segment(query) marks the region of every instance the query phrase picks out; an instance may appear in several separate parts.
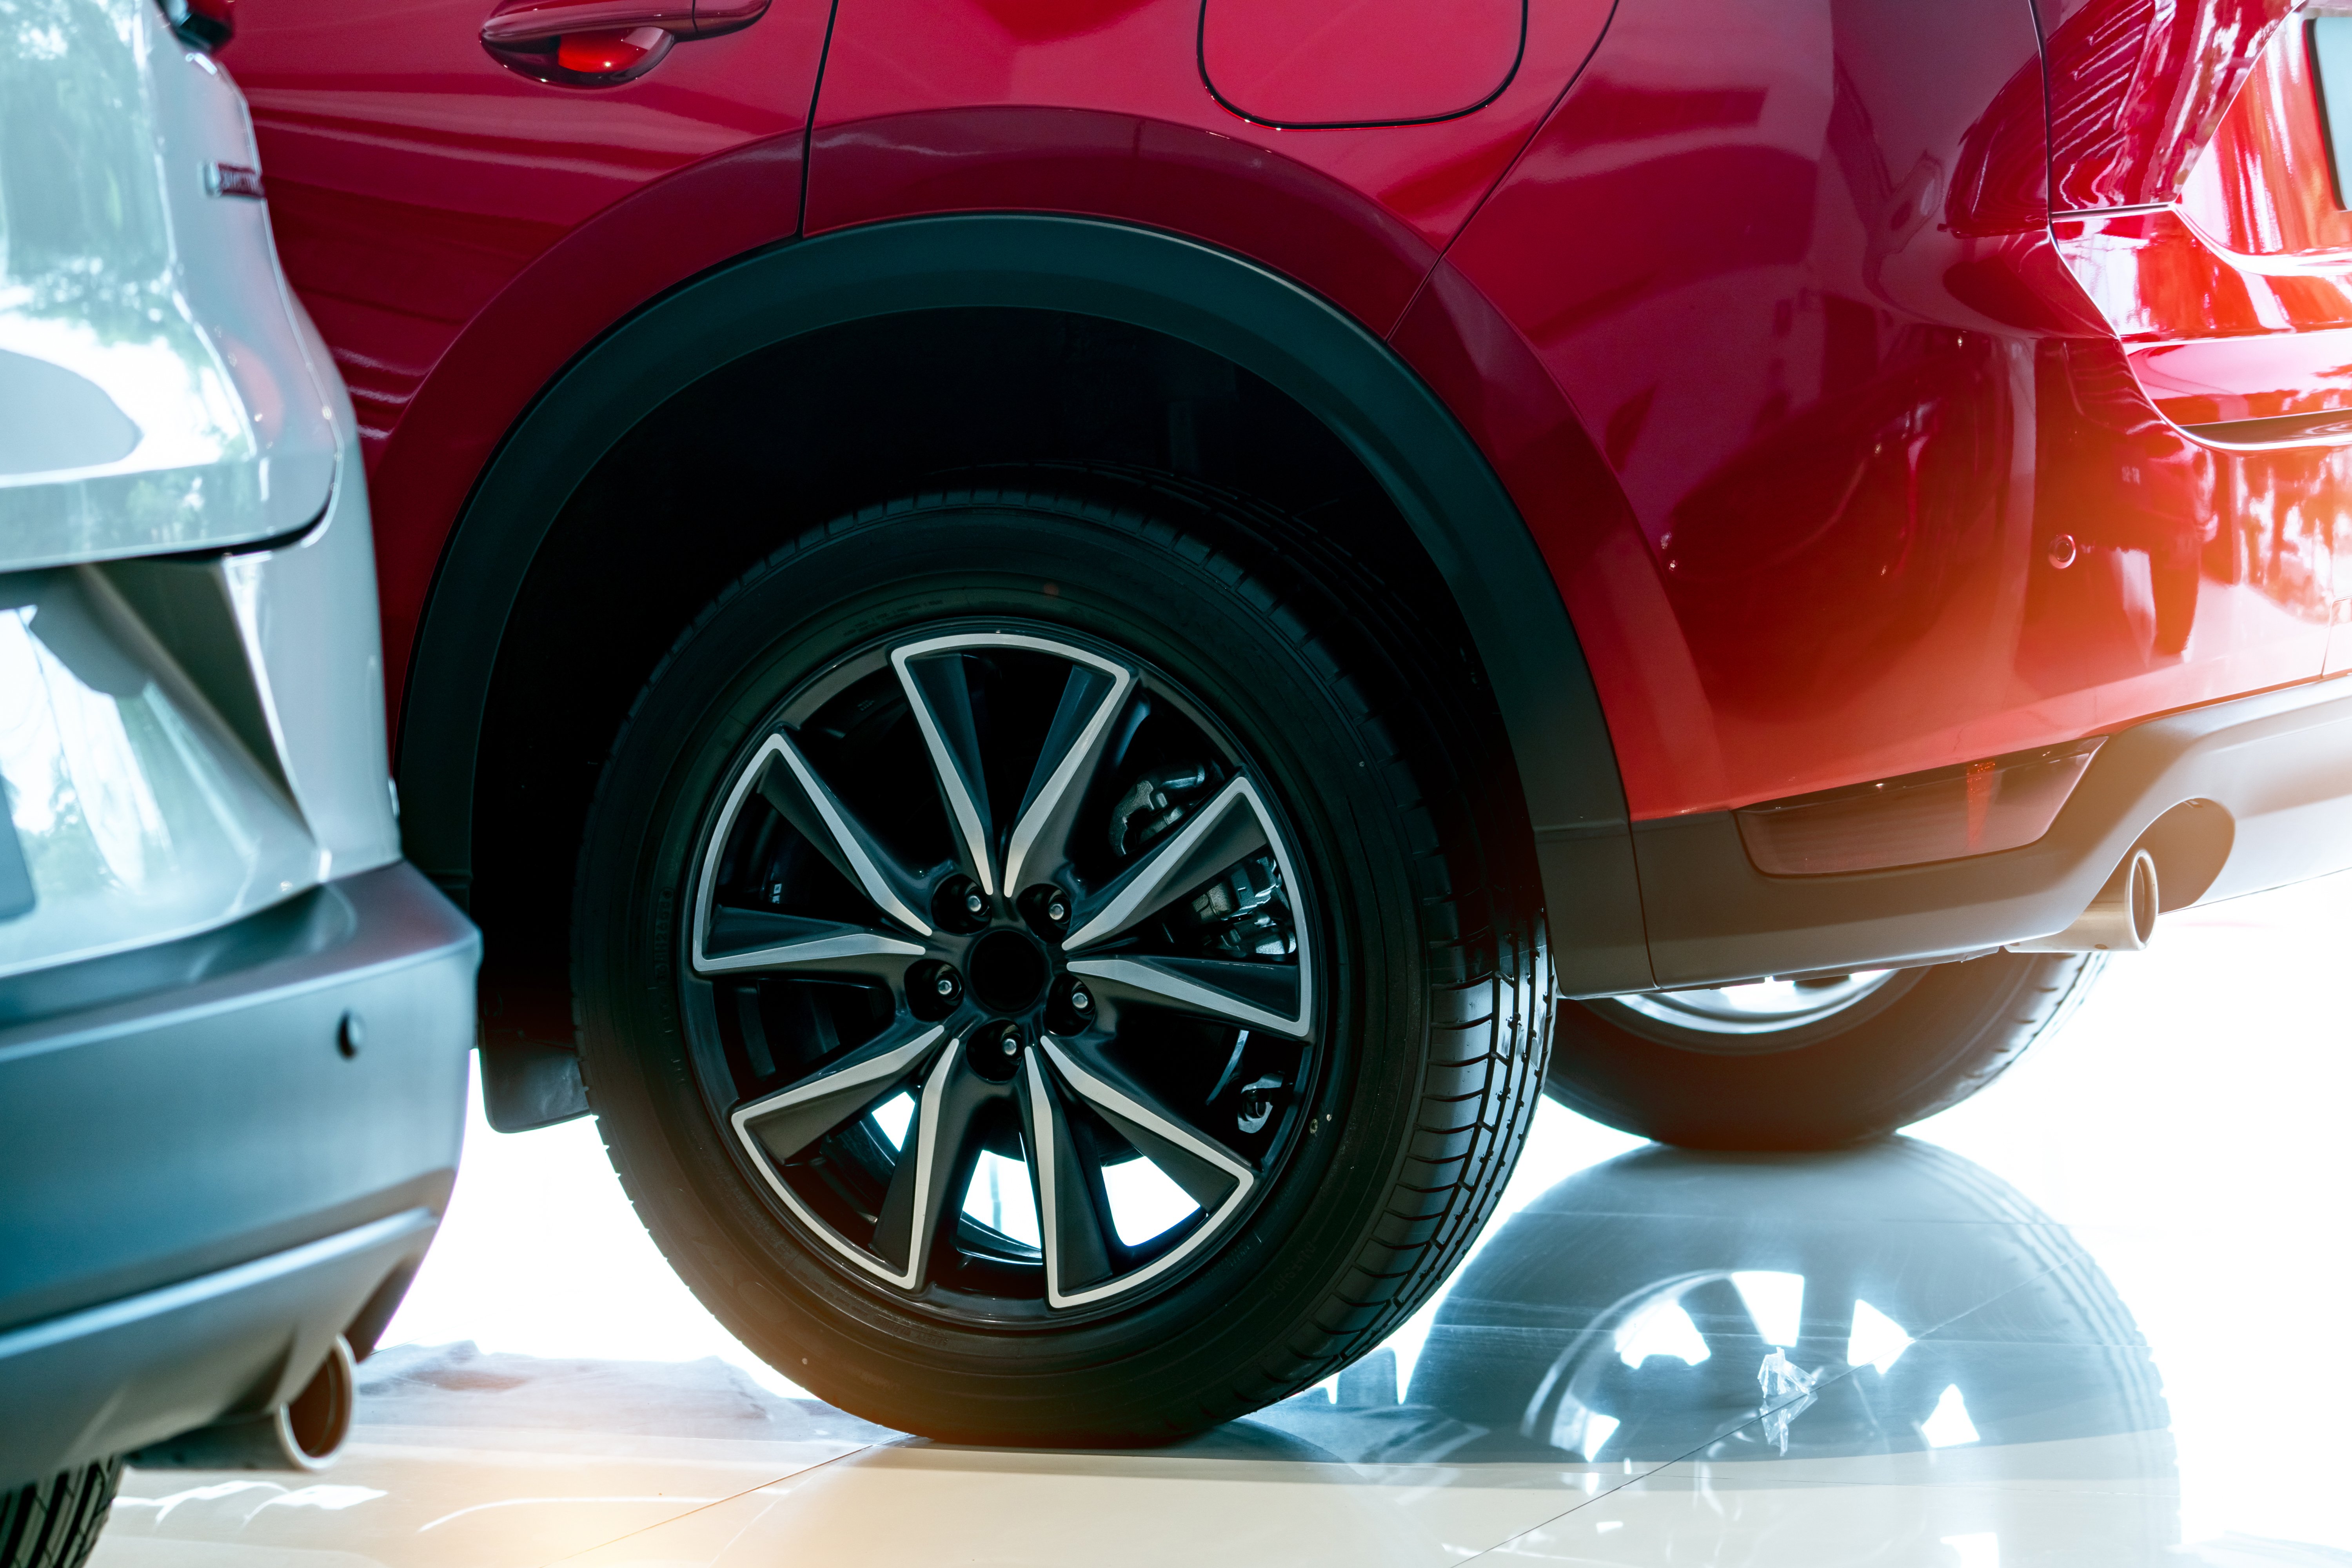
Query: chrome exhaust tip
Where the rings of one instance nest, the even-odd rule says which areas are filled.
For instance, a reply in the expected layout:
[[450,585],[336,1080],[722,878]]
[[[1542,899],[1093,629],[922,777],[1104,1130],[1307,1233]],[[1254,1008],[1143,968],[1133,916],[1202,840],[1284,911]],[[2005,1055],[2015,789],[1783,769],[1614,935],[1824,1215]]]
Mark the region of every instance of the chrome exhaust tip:
[[324,1470],[333,1463],[348,1437],[355,1405],[355,1359],[346,1339],[338,1334],[318,1373],[293,1400],[264,1415],[218,1423],[141,1449],[127,1457],[131,1466],[147,1468]]
[[2008,951],[2024,952],[2139,952],[2146,949],[2156,927],[2160,908],[2157,868],[2153,855],[2145,847],[2136,848],[2103,888],[2080,918],[2062,931],[2036,940],[2008,944]]

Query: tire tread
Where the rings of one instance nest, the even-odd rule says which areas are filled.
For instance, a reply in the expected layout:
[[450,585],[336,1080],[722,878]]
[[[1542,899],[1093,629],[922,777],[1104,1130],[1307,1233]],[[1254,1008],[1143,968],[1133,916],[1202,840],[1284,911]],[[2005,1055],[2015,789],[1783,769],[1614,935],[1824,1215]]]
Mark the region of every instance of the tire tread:
[[81,1568],[93,1551],[117,1491],[123,1466],[120,1458],[81,1467],[0,1494],[0,1568]]

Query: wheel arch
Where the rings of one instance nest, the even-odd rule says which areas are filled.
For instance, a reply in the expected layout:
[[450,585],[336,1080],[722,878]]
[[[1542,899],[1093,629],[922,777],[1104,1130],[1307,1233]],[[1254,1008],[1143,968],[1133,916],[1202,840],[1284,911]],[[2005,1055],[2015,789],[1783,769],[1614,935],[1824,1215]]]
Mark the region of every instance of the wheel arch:
[[[1587,993],[1646,987],[1648,976],[1624,798],[1593,683],[1553,577],[1494,469],[1446,406],[1389,347],[1329,302],[1265,268],[1200,242],[1130,225],[1045,215],[975,215],[908,219],[839,231],[747,257],[672,291],[612,330],[554,380],[508,434],[454,527],[420,623],[405,694],[398,764],[409,857],[446,886],[464,889],[474,873],[484,730],[492,718],[493,682],[526,582],[577,488],[629,433],[698,382],[762,349],[838,327],[917,312],[982,307],[1093,317],[1175,339],[1252,373],[1302,405],[1361,464],[1401,517],[1459,612],[1499,708],[1538,842],[1564,990]],[[551,1121],[557,1104],[507,1073],[502,1125]],[[497,999],[486,995],[486,1042],[502,1040]],[[542,1006],[540,1026],[519,1030],[544,1040],[563,1020]]]

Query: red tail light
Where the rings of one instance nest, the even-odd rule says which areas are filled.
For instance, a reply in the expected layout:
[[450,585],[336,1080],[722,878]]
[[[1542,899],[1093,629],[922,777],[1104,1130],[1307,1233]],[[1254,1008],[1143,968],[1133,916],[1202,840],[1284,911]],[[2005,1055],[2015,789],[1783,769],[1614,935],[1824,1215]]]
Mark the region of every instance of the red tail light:
[[2295,0],[2035,0],[2044,33],[2050,99],[2052,209],[2063,212],[2163,204],[2174,198],[2193,161],[2251,72],[2271,34],[2294,7]]

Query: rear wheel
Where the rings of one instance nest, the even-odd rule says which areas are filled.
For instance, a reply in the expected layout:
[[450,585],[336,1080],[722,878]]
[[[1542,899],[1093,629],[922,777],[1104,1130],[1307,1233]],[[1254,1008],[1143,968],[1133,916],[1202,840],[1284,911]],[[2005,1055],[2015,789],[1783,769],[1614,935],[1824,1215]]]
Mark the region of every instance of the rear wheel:
[[1462,691],[1429,684],[1449,663],[1359,570],[1281,519],[1227,496],[1073,474],[1066,487],[940,492],[847,518],[785,549],[715,603],[654,677],[617,743],[591,817],[578,894],[575,965],[589,1096],[638,1212],[688,1284],[731,1330],[812,1392],[880,1423],[945,1437],[997,1441],[1153,1442],[1229,1418],[1323,1377],[1370,1345],[1437,1287],[1475,1233],[1517,1156],[1538,1087],[1549,975],[1525,869],[1525,829],[1447,760],[1478,754]]
[[2100,973],[2103,955],[2001,953],[1962,963],[1702,990],[1659,992],[1563,1005],[1546,1087],[1555,1098],[1590,1118],[1657,1141],[1696,1148],[1762,1151],[1832,1148],[1889,1132],[1958,1102],[1992,1080],[2034,1042],[2061,1025]]
[[117,1458],[68,1470],[40,1482],[0,1492],[0,1568],[80,1568],[94,1549],[120,1483],[123,1463]]

